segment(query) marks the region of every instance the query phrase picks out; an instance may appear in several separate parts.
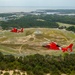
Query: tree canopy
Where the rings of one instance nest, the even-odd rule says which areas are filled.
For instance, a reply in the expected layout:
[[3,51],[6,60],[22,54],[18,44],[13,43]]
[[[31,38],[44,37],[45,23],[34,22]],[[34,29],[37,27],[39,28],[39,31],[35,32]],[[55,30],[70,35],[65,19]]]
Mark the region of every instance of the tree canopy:
[[12,55],[3,55],[0,51],[0,57],[4,57],[2,58],[0,58],[0,70],[12,70],[19,69],[17,70],[27,71],[30,75],[30,73],[36,75],[42,75],[46,73],[46,74],[49,73],[52,75],[59,75],[63,73],[68,74],[70,74],[74,72],[75,70],[75,54],[65,54],[64,56],[58,55],[60,56],[55,56],[45,55],[45,56],[38,54],[26,56],[15,57]]

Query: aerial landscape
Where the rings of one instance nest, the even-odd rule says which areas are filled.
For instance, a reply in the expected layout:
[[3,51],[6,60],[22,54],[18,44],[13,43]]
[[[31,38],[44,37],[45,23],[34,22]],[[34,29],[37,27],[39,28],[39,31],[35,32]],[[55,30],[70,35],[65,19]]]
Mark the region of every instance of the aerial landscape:
[[46,0],[48,1],[42,0],[37,0],[39,1],[31,0],[26,1],[22,0],[1,0],[0,3],[0,75],[75,75],[75,4],[74,6],[75,1],[67,0],[60,0],[52,1]]

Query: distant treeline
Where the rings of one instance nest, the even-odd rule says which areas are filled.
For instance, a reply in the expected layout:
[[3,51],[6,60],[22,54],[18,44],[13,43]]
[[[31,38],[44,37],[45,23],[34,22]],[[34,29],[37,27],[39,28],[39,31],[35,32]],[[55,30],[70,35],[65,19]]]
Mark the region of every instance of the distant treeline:
[[55,10],[43,10],[41,11],[48,12],[57,12],[61,14],[70,14],[75,13],[75,10],[73,9],[59,9]]
[[51,74],[49,75],[62,75],[60,74],[64,73],[68,75],[74,75],[75,73],[75,54],[64,54],[64,56],[60,56],[62,55],[58,56],[46,55],[45,56],[38,54],[26,56],[15,57],[12,55],[3,55],[0,51],[0,70],[13,70],[18,69],[16,70],[26,71],[30,73],[29,75],[43,75],[49,73]]
[[0,17],[6,17],[11,16],[16,14],[14,13],[0,13]]
[[[0,22],[0,27],[1,25],[3,29],[9,29],[11,27],[15,27],[19,28],[22,27],[26,28],[35,27],[39,27],[52,28],[59,28],[59,24],[58,26],[57,22],[68,23],[66,24],[71,24],[75,25],[75,16],[71,15],[72,16],[64,15],[66,16],[60,15],[47,15],[44,14],[40,15],[26,15],[23,17],[15,20],[11,20],[4,22]],[[71,28],[71,30],[72,30],[72,29]]]
[[67,28],[66,29],[66,30],[75,32],[75,26],[71,26]]

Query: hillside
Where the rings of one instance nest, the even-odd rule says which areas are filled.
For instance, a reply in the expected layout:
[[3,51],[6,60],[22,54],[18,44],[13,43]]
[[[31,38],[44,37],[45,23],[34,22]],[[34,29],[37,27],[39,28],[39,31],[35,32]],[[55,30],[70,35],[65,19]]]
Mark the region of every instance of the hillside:
[[[55,29],[43,28],[37,28],[39,29],[33,28],[25,28],[23,33],[13,33],[9,31],[11,30],[6,30],[0,31],[0,51],[4,53],[5,54],[12,54],[17,56],[18,55],[27,55],[39,53],[40,54],[44,54],[42,55],[47,54],[53,55],[56,54],[54,55],[62,54],[62,51],[55,51],[49,50],[45,48],[42,47],[43,44],[49,42],[53,41],[57,42],[60,46],[65,46],[69,45],[73,40],[73,43],[75,43],[74,38],[75,40],[75,34],[71,32],[64,30]],[[75,47],[74,45],[73,50],[75,53]]]
[[[61,46],[68,46],[72,41],[75,45],[75,40],[74,42],[75,37],[75,34],[71,32],[64,30],[57,29],[43,28],[37,28],[39,29],[33,28],[25,28],[23,33],[13,33],[9,31],[11,30],[6,30],[0,31],[0,51],[4,53],[5,54],[12,54],[17,56],[22,55],[26,55],[35,54],[37,53],[45,55],[46,54],[54,55],[63,54],[62,51],[57,51],[49,50],[41,46],[44,44],[48,42],[54,41],[56,42]],[[73,48],[73,52],[75,52],[75,46],[74,44]]]

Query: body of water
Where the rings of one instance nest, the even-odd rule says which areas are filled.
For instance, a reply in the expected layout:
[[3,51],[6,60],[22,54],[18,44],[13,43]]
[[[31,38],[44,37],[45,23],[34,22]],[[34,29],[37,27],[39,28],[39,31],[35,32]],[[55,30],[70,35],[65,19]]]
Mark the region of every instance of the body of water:
[[37,10],[37,8],[29,7],[14,7],[16,6],[10,7],[12,6],[4,7],[6,6],[2,7],[4,6],[0,7],[0,13],[6,13],[19,12],[29,12]]
[[6,13],[19,12],[29,12],[41,9],[75,9],[73,8],[69,7],[71,8],[67,7],[49,7],[45,6],[47,7],[43,6],[42,7],[36,6],[30,6],[32,7],[28,6],[30,7],[22,6],[0,6],[0,13]]

